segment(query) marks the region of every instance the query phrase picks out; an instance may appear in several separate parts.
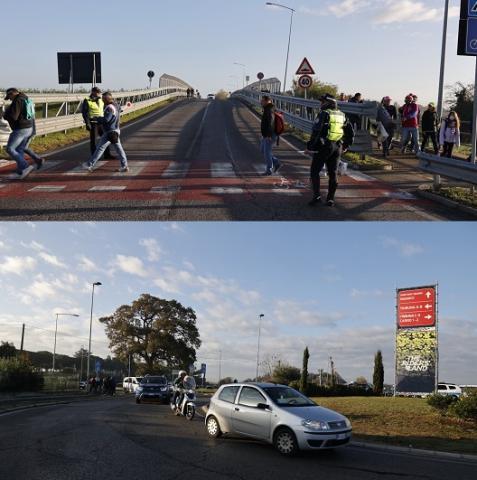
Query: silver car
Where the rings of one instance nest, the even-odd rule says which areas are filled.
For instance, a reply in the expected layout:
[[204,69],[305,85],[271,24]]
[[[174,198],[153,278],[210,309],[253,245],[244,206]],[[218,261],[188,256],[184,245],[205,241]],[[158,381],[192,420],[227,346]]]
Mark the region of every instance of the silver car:
[[328,449],[345,445],[350,442],[352,429],[350,421],[344,416],[332,410],[320,406],[297,391],[287,386],[268,383],[236,383],[221,386],[211,399],[205,421],[209,436],[216,438],[224,434],[237,434],[265,441],[274,445],[281,454],[291,456],[299,450]]

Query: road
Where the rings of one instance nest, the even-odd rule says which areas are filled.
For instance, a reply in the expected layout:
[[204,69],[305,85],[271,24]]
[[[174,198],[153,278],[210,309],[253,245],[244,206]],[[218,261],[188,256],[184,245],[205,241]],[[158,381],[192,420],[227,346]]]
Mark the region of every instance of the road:
[[0,167],[0,217],[4,220],[204,220],[302,220],[306,221],[323,220],[391,220],[402,221],[425,220],[475,220],[472,216],[414,197],[408,190],[395,188],[388,182],[356,172],[342,178],[335,209],[327,207],[310,208],[306,205],[311,195],[308,178],[310,159],[297,152],[301,147],[284,138],[278,150],[278,155],[285,165],[280,174],[269,177],[259,176],[265,169],[259,149],[260,126],[257,117],[244,105],[237,100],[219,101],[180,101],[135,122],[123,129],[123,141],[131,167],[129,174],[117,174],[118,160],[103,161],[94,173],[88,175],[79,165],[88,158],[88,146],[84,143],[49,156],[46,167],[22,181],[7,178],[14,168],[11,163]]
[[340,479],[404,479],[447,480],[451,478],[462,480],[475,478],[475,463],[384,452],[357,447],[351,445],[334,452],[327,451],[302,453],[296,458],[283,458],[269,445],[237,438],[208,439],[202,419],[196,418],[191,422],[173,415],[168,406],[151,404],[135,405],[133,397],[118,397],[51,407],[44,407],[0,416],[0,478],[11,480],[74,480],[150,478],[165,480],[182,479],[204,480],[219,479],[266,479],[280,480],[325,478],[329,480]]

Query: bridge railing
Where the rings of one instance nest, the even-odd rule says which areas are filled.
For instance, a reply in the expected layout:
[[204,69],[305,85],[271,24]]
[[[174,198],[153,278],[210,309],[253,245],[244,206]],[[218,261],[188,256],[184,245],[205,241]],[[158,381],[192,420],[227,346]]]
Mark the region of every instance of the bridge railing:
[[[36,123],[37,135],[43,135],[70,130],[84,125],[81,113],[81,106],[88,93],[39,94],[27,94],[35,104],[37,114]],[[115,99],[124,109],[124,113],[130,113],[167,100],[186,96],[186,89],[180,86],[164,88],[141,90],[112,92]],[[5,146],[7,141],[10,130],[7,122],[0,118],[0,146]],[[4,107],[4,92],[0,92],[0,108]]]

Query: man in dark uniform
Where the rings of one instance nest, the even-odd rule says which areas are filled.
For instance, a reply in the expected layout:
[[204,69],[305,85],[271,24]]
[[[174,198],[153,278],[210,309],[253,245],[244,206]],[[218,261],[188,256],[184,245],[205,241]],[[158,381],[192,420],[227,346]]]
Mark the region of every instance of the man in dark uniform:
[[313,197],[309,204],[311,206],[315,206],[321,202],[320,178],[320,172],[326,164],[329,178],[329,185],[327,199],[327,205],[331,207],[335,205],[335,196],[338,185],[337,175],[342,153],[346,151],[352,144],[354,139],[354,131],[352,126],[344,114],[338,110],[335,98],[332,95],[326,94],[320,98],[321,104],[320,112],[313,126],[311,138],[307,145],[306,153],[313,154],[313,158],[310,176],[313,189]]

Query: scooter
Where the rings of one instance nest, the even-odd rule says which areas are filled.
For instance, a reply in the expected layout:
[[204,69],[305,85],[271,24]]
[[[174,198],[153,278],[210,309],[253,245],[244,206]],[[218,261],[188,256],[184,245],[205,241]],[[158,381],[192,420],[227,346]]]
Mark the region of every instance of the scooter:
[[[179,415],[186,417],[187,420],[191,420],[194,418],[196,409],[196,395],[195,391],[196,385],[194,378],[189,376],[185,376],[183,382],[184,388],[180,388],[174,387],[174,394],[171,398],[170,406],[172,411]],[[181,395],[182,393],[182,398],[180,401]]]

